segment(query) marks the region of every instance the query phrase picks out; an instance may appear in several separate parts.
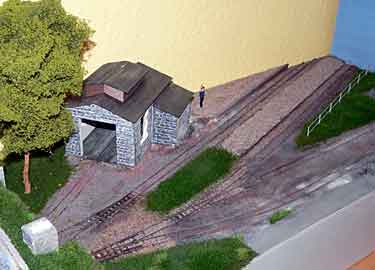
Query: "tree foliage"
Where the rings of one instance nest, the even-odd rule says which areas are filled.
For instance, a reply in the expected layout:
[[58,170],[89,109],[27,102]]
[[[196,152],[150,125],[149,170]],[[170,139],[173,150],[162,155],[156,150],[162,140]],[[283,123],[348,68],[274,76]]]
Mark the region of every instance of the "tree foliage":
[[57,142],[68,137],[73,129],[72,119],[68,111],[63,107],[65,98],[69,95],[80,95],[84,73],[84,69],[82,65],[82,53],[87,50],[87,42],[92,33],[87,23],[72,15],[66,13],[59,0],[43,0],[35,2],[16,0],[9,0],[0,7],[0,126],[2,130],[1,142],[4,146],[1,156],[5,157],[8,153],[24,153],[34,150],[43,150],[47,149]]

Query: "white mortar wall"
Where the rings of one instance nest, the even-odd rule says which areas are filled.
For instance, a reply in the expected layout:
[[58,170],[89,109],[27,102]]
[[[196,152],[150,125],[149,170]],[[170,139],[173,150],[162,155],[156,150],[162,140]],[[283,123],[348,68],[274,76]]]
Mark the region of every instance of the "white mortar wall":
[[368,195],[356,201],[328,217],[311,226],[305,230],[293,237],[262,254],[253,260],[245,269],[250,270],[269,270],[273,269],[282,270],[345,270],[357,261],[371,253],[375,248],[375,193],[373,192]]

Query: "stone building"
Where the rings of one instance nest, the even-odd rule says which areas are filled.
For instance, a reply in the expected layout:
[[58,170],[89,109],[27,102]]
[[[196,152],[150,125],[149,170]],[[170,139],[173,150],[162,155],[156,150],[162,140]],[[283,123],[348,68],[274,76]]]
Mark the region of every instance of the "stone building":
[[134,63],[123,61],[103,65],[84,81],[83,95],[79,97],[70,97],[67,101],[67,107],[71,111],[76,128],[65,148],[66,155],[80,156],[84,158],[130,166],[135,166],[151,144],[177,145],[183,140],[188,131],[193,93],[173,83],[171,77],[141,63]]

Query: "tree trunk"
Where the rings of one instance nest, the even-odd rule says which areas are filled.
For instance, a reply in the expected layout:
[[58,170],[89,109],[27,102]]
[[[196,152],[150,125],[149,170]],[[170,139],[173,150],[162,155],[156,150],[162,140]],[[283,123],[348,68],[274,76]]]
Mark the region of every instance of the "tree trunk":
[[25,191],[25,194],[27,194],[31,193],[31,187],[29,178],[29,174],[30,158],[30,153],[28,152],[27,151],[24,155],[24,164],[23,175]]

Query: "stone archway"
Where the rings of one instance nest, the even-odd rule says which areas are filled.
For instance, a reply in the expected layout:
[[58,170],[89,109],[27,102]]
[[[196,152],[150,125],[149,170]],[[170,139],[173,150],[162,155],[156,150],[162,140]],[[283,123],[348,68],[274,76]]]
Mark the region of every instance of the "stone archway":
[[[114,126],[113,130],[115,130],[113,135],[111,136],[116,138],[111,141],[111,150],[116,149],[115,159],[108,160],[105,162],[110,162],[122,165],[135,166],[135,148],[134,127],[132,123],[96,105],[91,105],[89,106],[85,106],[69,109],[72,113],[75,129],[68,142],[65,149],[66,155],[70,155],[84,157],[84,149],[83,143],[86,130],[82,134],[82,124],[88,121],[92,121],[104,124],[105,125],[110,125]],[[111,151],[109,148],[107,152]]]

